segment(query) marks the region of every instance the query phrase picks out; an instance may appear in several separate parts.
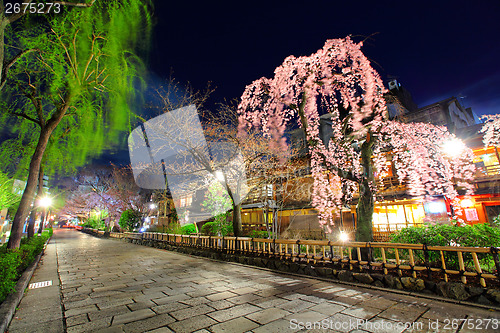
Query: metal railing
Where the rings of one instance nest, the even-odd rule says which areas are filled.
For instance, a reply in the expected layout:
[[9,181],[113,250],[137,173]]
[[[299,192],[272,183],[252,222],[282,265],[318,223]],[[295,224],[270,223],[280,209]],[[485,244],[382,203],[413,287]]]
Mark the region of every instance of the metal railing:
[[500,280],[500,265],[499,254],[500,248],[493,247],[489,248],[442,246],[428,246],[420,244],[409,244],[374,242],[347,242],[319,240],[263,239],[259,238],[237,237],[197,236],[147,232],[143,233],[111,233],[111,237],[160,242],[175,246],[190,247],[229,253],[269,257],[270,258],[323,265],[333,265],[343,269],[385,274],[392,274],[444,281],[460,281],[465,284],[470,283],[479,284],[485,288],[487,283],[499,285]]

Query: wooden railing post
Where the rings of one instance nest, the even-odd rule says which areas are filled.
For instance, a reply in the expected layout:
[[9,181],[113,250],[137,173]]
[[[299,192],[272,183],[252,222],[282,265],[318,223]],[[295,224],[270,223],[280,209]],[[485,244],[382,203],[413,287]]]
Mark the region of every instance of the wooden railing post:
[[477,273],[480,278],[480,283],[482,287],[486,287],[485,279],[481,276],[482,274],[482,270],[480,266],[479,259],[478,261],[477,253],[473,252],[472,251],[472,255],[475,267]]
[[448,282],[448,276],[446,272],[446,264],[443,251],[440,251],[441,260],[442,266],[442,270],[444,273],[444,278],[445,282]]
[[460,272],[461,278],[462,283],[466,284],[467,282],[465,274],[465,267],[463,258],[462,253],[463,252],[457,252],[458,257],[459,261]]

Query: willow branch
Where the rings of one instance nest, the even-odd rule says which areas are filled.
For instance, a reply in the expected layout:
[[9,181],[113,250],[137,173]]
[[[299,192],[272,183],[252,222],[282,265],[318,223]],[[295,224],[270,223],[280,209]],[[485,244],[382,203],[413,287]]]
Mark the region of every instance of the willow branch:
[[91,2],[87,3],[76,3],[64,1],[53,1],[53,3],[56,3],[64,6],[77,7],[84,8],[88,8],[92,6],[96,1],[97,0],[92,0]]

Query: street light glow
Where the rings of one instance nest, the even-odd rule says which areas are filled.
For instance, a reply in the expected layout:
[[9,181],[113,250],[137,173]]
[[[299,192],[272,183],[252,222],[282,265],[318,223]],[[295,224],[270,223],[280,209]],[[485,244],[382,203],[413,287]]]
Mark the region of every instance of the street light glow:
[[41,198],[39,202],[40,206],[45,207],[47,207],[51,205],[52,203],[52,199],[49,197],[45,197]]
[[156,208],[156,204],[152,203],[150,203],[149,208],[151,209],[155,209]]
[[220,181],[225,181],[225,179],[224,175],[222,171],[216,171],[215,174],[216,178]]
[[343,242],[347,242],[349,239],[349,235],[346,233],[342,231],[340,231],[339,238],[339,240]]
[[460,140],[455,138],[447,141],[443,144],[443,151],[448,155],[451,157],[457,157],[462,153],[465,148],[465,147],[464,143]]

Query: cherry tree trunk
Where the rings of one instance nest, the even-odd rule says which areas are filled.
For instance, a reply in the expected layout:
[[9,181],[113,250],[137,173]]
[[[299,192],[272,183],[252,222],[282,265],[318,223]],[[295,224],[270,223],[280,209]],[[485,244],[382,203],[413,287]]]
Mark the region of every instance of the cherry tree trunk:
[[238,237],[242,236],[242,229],[241,210],[241,203],[236,205],[233,204],[232,220],[234,236]]
[[372,223],[374,208],[374,195],[370,185],[374,180],[373,163],[371,159],[373,152],[374,139],[369,132],[366,139],[361,148],[361,160],[363,168],[363,176],[359,186],[359,197],[356,209],[357,216],[356,233],[356,241],[365,242],[369,242],[373,240],[373,228]]

